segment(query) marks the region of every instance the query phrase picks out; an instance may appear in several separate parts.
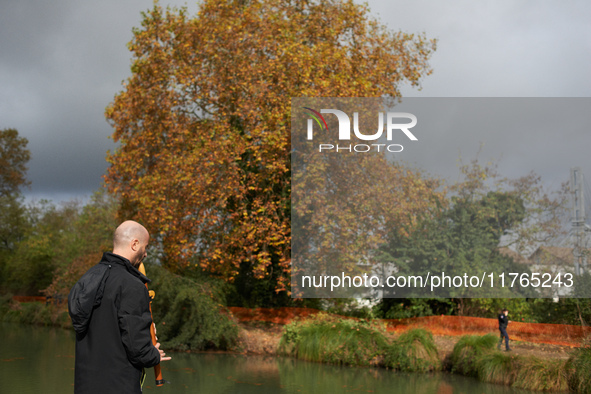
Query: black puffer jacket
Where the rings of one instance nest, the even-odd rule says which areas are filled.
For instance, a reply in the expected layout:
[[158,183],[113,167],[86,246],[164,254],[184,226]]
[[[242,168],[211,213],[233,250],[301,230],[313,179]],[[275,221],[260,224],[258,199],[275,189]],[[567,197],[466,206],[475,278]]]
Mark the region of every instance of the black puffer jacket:
[[151,317],[149,309],[149,298],[145,283],[150,281],[136,269],[127,259],[112,253],[105,253],[100,263],[90,269],[71,290],[68,299],[69,311],[76,334],[75,394],[93,394],[141,393],[140,380],[142,368],[152,367],[160,362],[159,351],[152,344],[150,334]]
[[502,313],[498,315],[499,329],[506,329],[508,325],[509,322],[507,316],[503,313]]

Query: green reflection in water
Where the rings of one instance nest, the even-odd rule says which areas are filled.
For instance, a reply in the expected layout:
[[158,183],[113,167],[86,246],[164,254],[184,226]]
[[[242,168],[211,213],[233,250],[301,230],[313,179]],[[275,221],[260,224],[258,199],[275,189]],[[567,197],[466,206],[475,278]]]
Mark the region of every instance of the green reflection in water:
[[[144,392],[149,393],[267,394],[322,394],[363,393],[474,394],[526,393],[526,391],[511,389],[503,386],[481,383],[474,379],[446,374],[406,374],[380,369],[332,366],[297,360],[271,357],[205,353],[196,354],[172,353],[173,360],[162,364],[164,378],[172,382],[160,388],[154,387],[153,374],[149,369]],[[25,394],[29,393],[60,394],[73,393],[74,365],[74,332],[58,329],[9,324],[0,324],[0,334],[5,341],[0,356],[0,392]]]
[[73,393],[75,341],[74,333],[63,329],[0,323],[0,336],[3,344],[0,353],[0,392],[24,394],[33,393]]
[[433,394],[475,394],[527,393],[525,391],[517,390],[502,386],[482,383],[474,379],[440,373],[428,374],[403,374],[381,369],[334,366],[283,358],[221,354],[173,354],[174,363],[167,363],[163,369],[164,378],[173,382],[163,388],[146,387],[146,392],[173,392],[231,394],[272,394],[297,394],[383,393],[394,394],[402,393]]

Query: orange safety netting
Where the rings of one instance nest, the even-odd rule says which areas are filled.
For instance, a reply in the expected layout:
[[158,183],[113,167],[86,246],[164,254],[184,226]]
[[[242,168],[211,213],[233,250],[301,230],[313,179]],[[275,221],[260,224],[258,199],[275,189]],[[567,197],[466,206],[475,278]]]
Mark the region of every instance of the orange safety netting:
[[23,303],[34,302],[46,302],[46,300],[47,300],[45,296],[16,296],[16,295],[12,297],[12,300]]
[[[446,335],[450,336],[471,335],[499,334],[497,319],[443,315],[402,319],[383,320],[387,327],[387,331],[399,333],[414,328],[424,328],[436,335]],[[509,336],[514,340],[577,347],[581,346],[583,339],[591,336],[591,327],[556,324],[510,322],[508,329]],[[285,325],[297,318],[305,318],[321,311],[309,308],[290,308],[286,307],[274,309],[268,308],[253,308],[229,307],[230,311],[240,322],[259,321]]]
[[277,324],[286,325],[296,318],[304,318],[318,313],[321,311],[310,308],[301,308],[285,307],[273,309],[271,308],[255,308],[231,307],[226,308],[241,322],[256,321],[268,322]]
[[[457,316],[447,316],[443,315],[396,320],[386,320],[388,327],[388,331],[400,332],[419,327],[426,328],[435,335],[483,335],[488,333],[499,334],[497,319]],[[581,346],[583,340],[591,335],[591,327],[555,324],[511,322],[507,329],[509,335],[513,340],[577,347]]]

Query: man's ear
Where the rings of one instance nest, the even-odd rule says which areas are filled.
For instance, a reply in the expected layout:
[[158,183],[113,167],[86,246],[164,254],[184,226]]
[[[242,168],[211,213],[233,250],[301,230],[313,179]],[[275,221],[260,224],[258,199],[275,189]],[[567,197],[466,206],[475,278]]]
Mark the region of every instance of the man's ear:
[[131,248],[133,251],[137,251],[139,248],[139,240],[135,239],[131,242]]

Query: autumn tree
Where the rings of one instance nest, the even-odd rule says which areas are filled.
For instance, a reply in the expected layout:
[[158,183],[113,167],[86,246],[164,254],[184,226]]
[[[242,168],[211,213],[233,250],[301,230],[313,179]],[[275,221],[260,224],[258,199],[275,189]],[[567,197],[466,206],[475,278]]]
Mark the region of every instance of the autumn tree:
[[178,269],[197,263],[203,268],[231,280],[245,268],[255,278],[273,277],[278,291],[288,289],[290,269],[290,98],[298,97],[399,97],[401,83],[418,86],[421,79],[430,73],[428,61],[436,43],[420,35],[391,32],[371,17],[367,7],[350,1],[259,0],[247,1],[207,0],[200,4],[197,15],[190,18],[185,10],[165,10],[158,5],[143,15],[142,27],[134,30],[134,38],[129,47],[133,54],[132,74],[105,113],[114,128],[113,137],[120,147],[107,157],[111,165],[106,176],[106,183],[110,191],[121,197],[121,218],[135,218],[145,223],[161,248],[161,260],[166,267]]
[[18,131],[13,129],[0,130],[0,289],[8,276],[6,263],[15,249],[19,241],[23,238],[27,224],[22,196],[20,192],[20,188],[29,184],[26,177],[27,164],[30,159],[30,153],[27,148],[28,140],[19,136]]
[[24,137],[19,137],[17,129],[5,129],[0,131],[0,196],[6,196],[17,192],[21,186],[25,186],[29,184],[26,178],[27,164],[30,158],[30,153],[27,148],[28,140]]
[[[441,181],[427,176],[420,171],[401,164],[397,155],[387,152],[385,143],[379,152],[376,148],[361,153],[354,151],[370,147],[366,141],[352,135],[348,141],[337,141],[344,150],[339,153],[334,150],[321,152],[315,138],[330,134],[325,132],[312,138],[308,137],[307,123],[309,116],[304,115],[311,108],[336,108],[346,114],[353,114],[357,130],[375,130],[377,123],[376,115],[397,102],[381,98],[298,98],[292,100],[292,216],[292,292],[301,297],[346,298],[367,295],[370,289],[344,286],[336,290],[332,287],[303,285],[304,278],[347,275],[351,276],[374,275],[378,262],[379,247],[393,237],[408,238],[421,218],[430,217],[443,200],[444,193],[440,189]],[[335,116],[324,119],[326,130],[338,130],[340,125]]]
[[0,131],[0,249],[12,251],[22,234],[24,226],[24,208],[22,202],[22,198],[19,192],[20,188],[29,184],[26,177],[27,165],[30,158],[30,153],[27,148],[28,140],[23,137],[19,137],[17,129],[5,129]]

